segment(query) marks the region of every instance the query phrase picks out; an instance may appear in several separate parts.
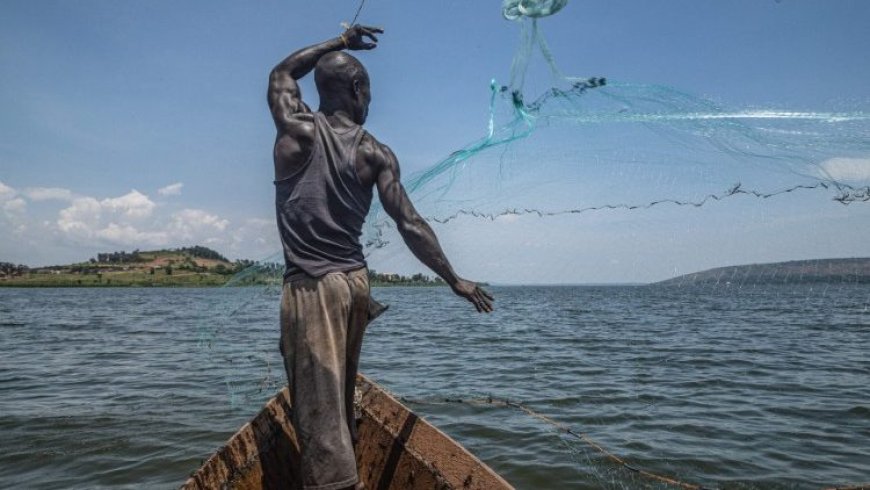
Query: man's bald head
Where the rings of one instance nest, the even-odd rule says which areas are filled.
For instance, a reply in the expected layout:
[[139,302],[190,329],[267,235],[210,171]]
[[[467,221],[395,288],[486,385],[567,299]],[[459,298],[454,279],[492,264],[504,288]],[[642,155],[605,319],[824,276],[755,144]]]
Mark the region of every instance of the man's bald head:
[[349,95],[353,96],[363,89],[368,93],[369,85],[369,79],[367,71],[358,59],[342,51],[335,51],[326,54],[319,59],[315,67],[315,83],[323,106],[324,100],[331,101],[326,104],[330,105]]
[[327,114],[343,111],[358,124],[363,124],[367,118],[368,108],[371,99],[368,73],[361,63],[354,57],[344,52],[334,51],[321,56],[315,67],[315,81],[320,98],[320,111]]

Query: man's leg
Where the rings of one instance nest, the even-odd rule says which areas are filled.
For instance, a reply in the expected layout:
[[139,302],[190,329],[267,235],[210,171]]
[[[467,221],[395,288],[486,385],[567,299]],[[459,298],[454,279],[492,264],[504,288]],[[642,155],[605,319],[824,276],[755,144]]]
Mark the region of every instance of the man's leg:
[[282,302],[282,345],[290,386],[292,409],[292,422],[296,430],[301,452],[303,483],[305,489],[335,490],[353,486],[358,480],[352,440],[346,421],[345,391],[347,330],[352,310],[352,295],[345,274],[335,273],[318,278],[304,278],[292,281],[285,286]]
[[365,268],[347,273],[347,278],[351,293],[352,303],[347,333],[346,357],[345,392],[345,408],[347,419],[347,424],[355,445],[357,439],[356,421],[354,413],[355,381],[358,370],[362,343],[366,327],[369,321],[369,301],[370,293],[368,279],[368,270]]

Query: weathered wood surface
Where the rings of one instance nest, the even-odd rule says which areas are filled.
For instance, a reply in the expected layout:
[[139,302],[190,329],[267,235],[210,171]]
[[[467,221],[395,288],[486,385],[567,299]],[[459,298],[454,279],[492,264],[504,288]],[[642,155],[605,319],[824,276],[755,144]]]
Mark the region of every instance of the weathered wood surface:
[[[459,444],[405,407],[376,384],[361,375],[357,378],[357,386],[362,396],[358,406],[362,415],[359,426],[359,440],[356,451],[359,474],[367,489],[375,490],[456,489],[512,489],[509,484]],[[181,487],[186,490],[239,489],[299,489],[298,447],[293,428],[289,421],[289,392],[284,387],[252,421],[246,424],[194,474]]]

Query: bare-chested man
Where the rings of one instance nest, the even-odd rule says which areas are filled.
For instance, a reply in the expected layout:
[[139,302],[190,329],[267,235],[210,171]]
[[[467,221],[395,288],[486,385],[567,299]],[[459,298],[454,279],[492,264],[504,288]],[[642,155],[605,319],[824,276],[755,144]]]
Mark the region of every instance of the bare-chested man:
[[[405,242],[418,259],[447,282],[456,294],[469,300],[479,312],[492,312],[492,297],[474,283],[461,278],[453,271],[432,230],[416,211],[401,184],[398,161],[390,149],[361,128],[367,116],[371,96],[368,74],[360,62],[342,50],[374,50],[381,29],[355,25],[338,37],[294,52],[271,71],[267,98],[277,131],[274,152],[277,218],[286,264],[281,310],[281,349],[291,389],[292,416],[302,451],[302,477],[304,488],[328,490],[360,487],[353,449],[356,428],[353,416],[353,391],[364,330],[369,320],[369,288],[366,264],[359,239],[375,186],[385,210],[394,221]],[[313,113],[302,100],[297,81],[313,69],[321,106]]]

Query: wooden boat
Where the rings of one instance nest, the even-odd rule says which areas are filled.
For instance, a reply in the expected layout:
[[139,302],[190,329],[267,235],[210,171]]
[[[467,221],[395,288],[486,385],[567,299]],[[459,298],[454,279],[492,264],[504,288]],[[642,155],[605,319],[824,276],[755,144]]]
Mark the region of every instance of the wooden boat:
[[[458,443],[415,414],[366,377],[359,375],[357,381],[358,394],[362,395],[357,404],[362,416],[358,427],[359,437],[356,454],[360,478],[368,490],[399,489],[509,489],[513,487]],[[289,394],[286,387],[270,400],[252,421],[246,424],[196,472],[180,488],[187,490],[236,489],[283,489],[300,488],[297,444],[294,430],[289,421]]]

